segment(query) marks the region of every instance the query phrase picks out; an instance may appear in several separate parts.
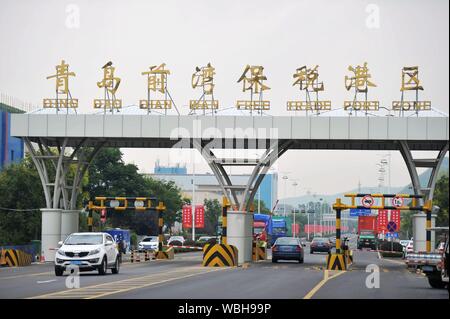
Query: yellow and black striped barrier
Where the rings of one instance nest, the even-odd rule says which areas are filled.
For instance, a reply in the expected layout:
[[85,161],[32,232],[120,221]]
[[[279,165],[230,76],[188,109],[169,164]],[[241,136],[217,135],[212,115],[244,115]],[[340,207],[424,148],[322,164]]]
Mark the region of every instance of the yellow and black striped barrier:
[[266,260],[267,258],[267,251],[266,246],[264,241],[263,244],[258,243],[257,241],[253,241],[252,258],[253,261]]
[[345,253],[345,258],[347,266],[351,265],[352,263],[353,265],[353,251],[351,250],[346,250]]
[[233,267],[238,266],[238,249],[234,246],[226,244],[208,244],[204,246],[203,253],[203,266],[208,267]]
[[327,255],[326,264],[327,270],[347,270],[346,258],[344,254],[338,253],[331,253]]
[[204,246],[203,251],[203,261],[202,265],[206,267],[231,267],[238,266],[238,249],[234,246],[227,244],[227,213],[230,203],[226,197],[223,197],[222,210],[222,225],[221,244],[208,244]]
[[161,249],[155,252],[155,259],[159,260],[170,259],[174,259],[174,251],[173,247],[170,247],[165,250]]
[[32,259],[32,255],[24,252],[22,250],[10,249],[2,249],[1,251],[0,262],[0,266],[17,267],[26,266],[31,265]]

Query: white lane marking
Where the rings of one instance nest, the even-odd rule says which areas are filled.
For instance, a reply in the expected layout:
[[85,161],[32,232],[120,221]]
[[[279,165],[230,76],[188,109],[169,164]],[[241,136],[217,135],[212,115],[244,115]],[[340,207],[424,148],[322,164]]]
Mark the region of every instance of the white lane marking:
[[36,282],[39,284],[53,282],[57,281],[57,279],[52,279],[52,280],[38,281]]

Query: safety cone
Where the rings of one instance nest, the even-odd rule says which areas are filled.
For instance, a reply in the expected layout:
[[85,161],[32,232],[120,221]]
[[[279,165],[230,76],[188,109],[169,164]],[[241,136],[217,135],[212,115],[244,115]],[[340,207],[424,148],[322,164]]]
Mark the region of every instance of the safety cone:
[[44,252],[41,252],[40,261],[41,263],[45,263],[45,257]]

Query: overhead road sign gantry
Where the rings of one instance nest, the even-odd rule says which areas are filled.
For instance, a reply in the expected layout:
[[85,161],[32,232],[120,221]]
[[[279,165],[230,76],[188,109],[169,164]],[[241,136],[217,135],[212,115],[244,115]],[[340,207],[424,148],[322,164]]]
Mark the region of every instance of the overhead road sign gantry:
[[[353,193],[349,193],[344,195],[344,197],[351,198],[351,204],[349,205],[341,204],[347,207],[343,209],[366,209],[369,207],[362,205],[356,205],[356,198],[366,198],[379,199],[379,203],[375,205],[375,203],[370,206],[370,209],[375,209],[398,210],[424,210],[420,208],[424,206],[418,206],[418,199],[423,198],[423,195],[405,194],[377,194]],[[411,199],[411,207],[404,204],[404,199]],[[397,204],[401,200],[402,206],[393,206],[394,200],[395,197]],[[391,199],[391,204],[387,205],[386,203],[386,199]]]

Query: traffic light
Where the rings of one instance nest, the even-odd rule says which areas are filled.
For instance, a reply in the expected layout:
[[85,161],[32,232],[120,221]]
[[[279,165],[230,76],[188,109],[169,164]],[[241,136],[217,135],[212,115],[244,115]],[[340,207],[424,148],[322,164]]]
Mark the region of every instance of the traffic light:
[[100,218],[102,223],[105,223],[106,221],[106,216],[107,218],[106,213],[107,213],[106,209],[102,209],[101,212],[101,218]]

